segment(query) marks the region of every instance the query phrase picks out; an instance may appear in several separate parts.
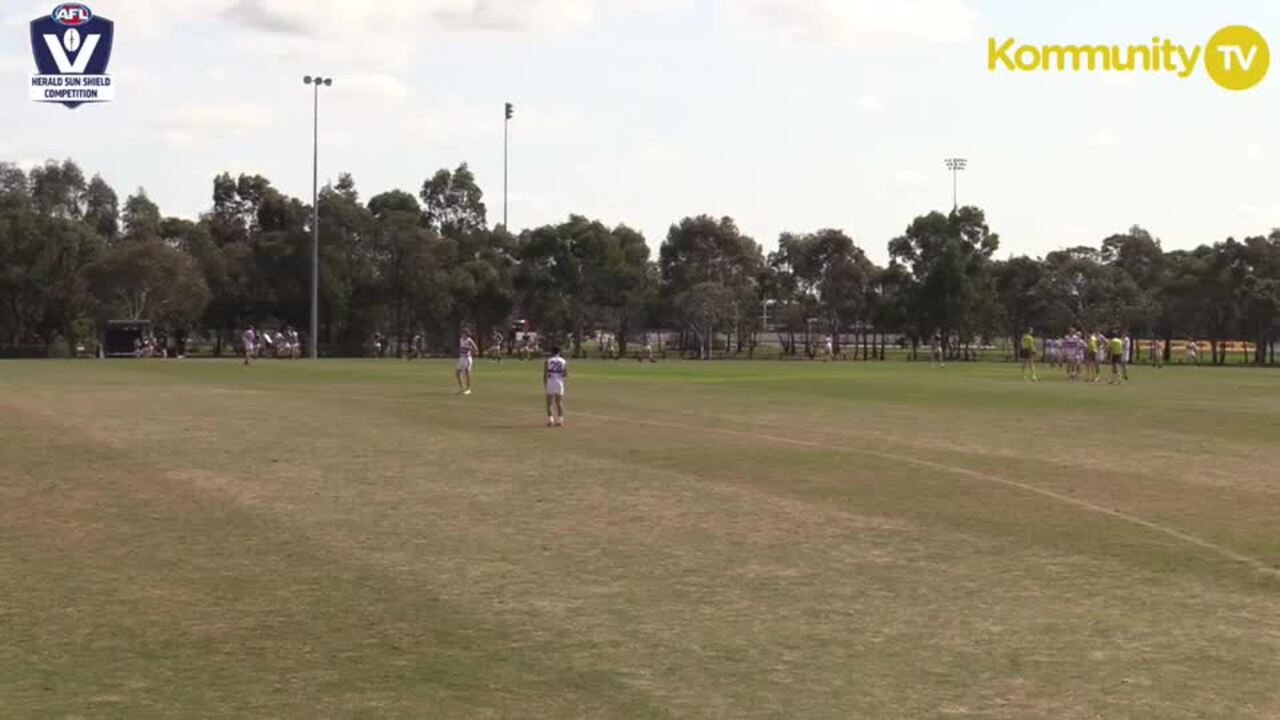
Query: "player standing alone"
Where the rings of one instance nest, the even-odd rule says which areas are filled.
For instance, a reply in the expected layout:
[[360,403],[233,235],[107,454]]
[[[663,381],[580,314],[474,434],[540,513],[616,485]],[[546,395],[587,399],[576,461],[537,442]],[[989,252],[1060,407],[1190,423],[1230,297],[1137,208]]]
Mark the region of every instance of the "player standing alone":
[[502,358],[503,347],[505,338],[501,330],[495,330],[493,334],[490,350],[490,357],[493,362],[501,363]]
[[255,352],[256,338],[256,334],[251,324],[242,334],[242,347],[244,354],[244,365],[248,367],[251,363],[251,359]]
[[[1021,355],[1023,375],[1024,380],[1030,380],[1034,382],[1038,382],[1035,367],[1035,340],[1032,328],[1028,328],[1021,340]],[[1028,377],[1028,369],[1030,372],[1030,377]]]
[[472,381],[471,377],[474,355],[478,353],[478,347],[467,330],[462,330],[459,346],[459,357],[456,368],[456,377],[459,388],[459,393],[463,395],[470,395],[472,391]]
[[565,385],[568,373],[567,362],[561,355],[560,347],[553,347],[551,356],[544,363],[544,382],[546,397],[546,406],[548,418],[547,427],[564,427],[564,418],[563,399],[565,392]]

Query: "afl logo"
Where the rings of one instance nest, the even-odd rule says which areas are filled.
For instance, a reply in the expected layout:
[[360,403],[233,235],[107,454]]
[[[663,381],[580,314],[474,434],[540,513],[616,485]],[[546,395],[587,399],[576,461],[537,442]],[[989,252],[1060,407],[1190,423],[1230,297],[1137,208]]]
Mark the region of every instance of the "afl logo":
[[56,6],[51,15],[53,20],[63,26],[76,27],[88,23],[93,17],[91,10],[87,5],[80,3],[64,3]]

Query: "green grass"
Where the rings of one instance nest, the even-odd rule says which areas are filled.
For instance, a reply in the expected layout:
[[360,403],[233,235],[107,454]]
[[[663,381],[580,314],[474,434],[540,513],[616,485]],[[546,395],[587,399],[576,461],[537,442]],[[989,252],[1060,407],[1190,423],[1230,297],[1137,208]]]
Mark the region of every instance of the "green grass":
[[453,396],[450,364],[385,361],[262,362],[248,370],[231,361],[8,362],[0,364],[0,702],[4,718],[290,717],[1141,718],[1273,718],[1280,708],[1280,372],[1199,368],[1137,369],[1126,387],[1084,386],[1043,370],[1044,383],[1024,384],[1012,364],[954,365],[940,371],[923,363],[572,363],[568,429],[542,428],[539,368],[533,363],[478,364],[475,396]]

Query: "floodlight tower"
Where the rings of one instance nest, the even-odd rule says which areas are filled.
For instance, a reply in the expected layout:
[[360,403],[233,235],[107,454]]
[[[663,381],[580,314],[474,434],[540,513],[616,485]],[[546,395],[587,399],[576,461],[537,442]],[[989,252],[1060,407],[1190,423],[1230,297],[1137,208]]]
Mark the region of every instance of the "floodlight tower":
[[514,114],[514,104],[506,101],[504,111],[504,134],[503,167],[504,174],[503,179],[503,226],[509,233],[508,216],[508,151],[509,145],[508,138],[509,126]]
[[952,171],[953,179],[953,212],[958,210],[958,173],[965,170],[967,166],[967,159],[963,158],[946,158],[944,162],[948,170]]
[[331,87],[334,79],[308,75],[304,79],[304,84],[314,86],[313,145],[313,235],[310,291],[311,289],[310,322],[310,356],[314,361],[318,356],[318,256],[319,234],[318,209],[318,94],[321,86]]

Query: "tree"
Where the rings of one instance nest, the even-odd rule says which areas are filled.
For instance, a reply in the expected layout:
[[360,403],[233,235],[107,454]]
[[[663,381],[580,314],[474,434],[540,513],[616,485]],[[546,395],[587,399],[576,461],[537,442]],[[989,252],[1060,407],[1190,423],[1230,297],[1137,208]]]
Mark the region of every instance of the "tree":
[[534,314],[527,316],[546,328],[554,337],[572,337],[574,356],[580,356],[588,315],[592,302],[588,247],[598,244],[600,236],[608,233],[602,224],[592,222],[581,216],[571,216],[567,222],[554,226],[544,226],[524,235],[519,242],[517,258],[520,263],[517,282],[527,307]]
[[1087,330],[1111,331],[1125,324],[1130,309],[1136,305],[1138,298],[1138,287],[1123,269],[1104,264],[1099,251],[1083,246],[1049,253],[1045,259],[1042,278],[1036,292],[1046,300],[1044,310],[1055,328],[1065,321],[1069,325],[1078,325]]
[[935,212],[915,219],[903,234],[889,243],[890,257],[909,268],[915,282],[915,297],[912,305],[919,323],[917,330],[941,332],[945,351],[950,352],[951,335],[970,334],[977,323],[977,312],[987,290],[991,257],[999,246],[999,237],[989,229],[981,209],[964,206],[948,215]]
[[598,264],[592,268],[595,301],[608,317],[618,338],[620,356],[626,356],[629,336],[633,319],[645,313],[644,309],[656,289],[656,270],[649,261],[649,248],[642,234],[621,224],[605,236]]
[[89,269],[90,282],[94,296],[100,304],[102,319],[114,318],[136,320],[147,319],[158,325],[177,327],[187,327],[198,319],[209,299],[209,291],[204,278],[193,259],[180,249],[171,247],[156,238],[126,243],[111,248],[102,259]]
[[114,190],[98,175],[94,175],[84,193],[84,221],[107,242],[115,241],[119,233],[119,218],[118,199]]
[[340,174],[337,186],[324,186],[319,193],[320,285],[321,335],[326,342],[335,343],[344,354],[359,354],[368,338],[382,323],[382,291],[377,255],[377,234],[371,212],[361,201],[351,174]]
[[159,208],[147,195],[145,189],[139,188],[137,193],[127,198],[123,211],[121,215],[123,223],[125,240],[148,240],[160,237],[161,212]]
[[827,229],[810,234],[785,233],[779,238],[779,250],[768,257],[776,284],[790,304],[783,313],[790,329],[804,331],[807,352],[814,355],[814,344],[809,332],[809,320],[820,318],[833,339],[833,352],[840,354],[840,334],[853,323],[862,321],[861,331],[869,321],[874,299],[869,294],[874,267],[849,236],[838,230]]
[[875,273],[876,301],[872,310],[873,323],[881,332],[880,360],[885,360],[884,333],[891,332],[900,332],[916,338],[922,337],[919,333],[913,333],[911,325],[911,303],[916,294],[913,280],[909,272],[901,265],[892,261],[887,267],[879,270]]
[[712,281],[707,281],[696,284],[678,295],[678,305],[683,320],[698,339],[697,349],[699,359],[710,359],[714,351],[714,337],[716,328],[729,324],[735,318],[735,306],[738,299],[731,287]]
[[1164,254],[1159,240],[1155,238],[1147,231],[1135,225],[1126,233],[1109,236],[1102,242],[1100,256],[1101,261],[1125,271],[1132,280],[1143,290],[1150,290],[1157,286],[1160,273],[1164,263]]
[[684,304],[679,300],[695,287],[707,283],[718,285],[724,292],[712,292],[706,287],[699,290],[698,297],[702,304],[711,299],[728,303],[721,313],[704,313],[698,317],[714,320],[728,318],[729,323],[721,325],[689,322],[694,316],[687,312],[679,313],[687,325],[701,340],[700,347],[709,347],[714,341],[714,330],[718,327],[728,330],[737,329],[740,341],[759,296],[757,291],[761,277],[765,274],[765,260],[759,245],[752,239],[741,234],[733,220],[727,217],[718,220],[706,215],[684,219],[671,227],[659,253],[659,266],[665,294],[679,307]]
[[27,175],[12,165],[0,163],[0,327],[7,342],[14,345],[38,340],[47,351],[59,336],[74,348],[90,305],[84,270],[97,258],[103,240],[82,220],[81,195],[84,189],[83,176],[75,164],[68,161],[61,165],[51,162]]
[[69,220],[77,220],[83,217],[85,209],[83,203],[87,187],[83,173],[77,164],[69,159],[60,163],[50,160],[43,165],[32,169],[30,173],[30,188],[32,203],[37,212],[43,215]]
[[992,263],[992,270],[998,302],[1001,312],[1003,330],[1016,347],[1016,339],[1030,326],[1035,325],[1055,334],[1064,333],[1071,322],[1067,317],[1061,315],[1046,323],[1045,303],[1040,293],[1044,271],[1041,262],[1026,256],[1019,256],[1006,261]]
[[425,210],[428,224],[443,237],[457,238],[482,231],[487,228],[486,209],[483,199],[483,194],[467,164],[463,163],[453,171],[442,169],[423,183],[420,194]]
[[414,331],[428,325],[439,331],[443,331],[451,308],[447,275],[440,270],[440,262],[444,249],[440,240],[425,223],[419,204],[413,196],[397,190],[373,197],[368,204],[374,223],[373,255],[380,296],[390,311],[392,328],[400,342],[406,341]]
[[279,191],[262,175],[221,173],[213,179],[210,208],[196,220],[167,217],[142,189],[123,201],[99,174],[88,181],[75,161],[48,161],[28,172],[0,161],[0,343],[51,346],[62,339],[74,348],[94,318],[146,316],[162,323],[193,324],[222,346],[244,323],[308,325],[313,230],[319,233],[319,341],[340,353],[359,353],[375,330],[403,339],[422,332],[429,348],[451,348],[461,325],[473,325],[482,340],[507,325],[515,308],[551,341],[571,337],[577,355],[589,333],[602,329],[617,335],[623,355],[633,329],[650,323],[681,328],[682,347],[704,358],[723,345],[730,353],[754,348],[764,306],[787,354],[816,347],[815,334],[831,333],[837,353],[854,330],[854,357],[884,357],[885,332],[899,332],[912,344],[940,332],[949,357],[969,354],[974,340],[1017,334],[1030,325],[1056,335],[1073,326],[1106,331],[1122,329],[1164,338],[1166,353],[1174,336],[1209,339],[1214,363],[1226,362],[1227,341],[1246,340],[1254,347],[1252,362],[1267,363],[1280,332],[1280,231],[1167,252],[1150,232],[1136,225],[1093,246],[1062,248],[1037,258],[992,259],[1000,241],[977,207],[919,216],[889,245],[890,264],[882,269],[873,265],[849,235],[835,229],[783,234],[769,257],[728,218],[686,217],[671,226],[653,262],[643,235],[624,225],[611,226],[579,215],[513,236],[503,228],[489,229],[482,190],[466,164],[436,172],[414,194],[390,189],[363,203],[354,179],[346,172],[320,190],[317,209]]

